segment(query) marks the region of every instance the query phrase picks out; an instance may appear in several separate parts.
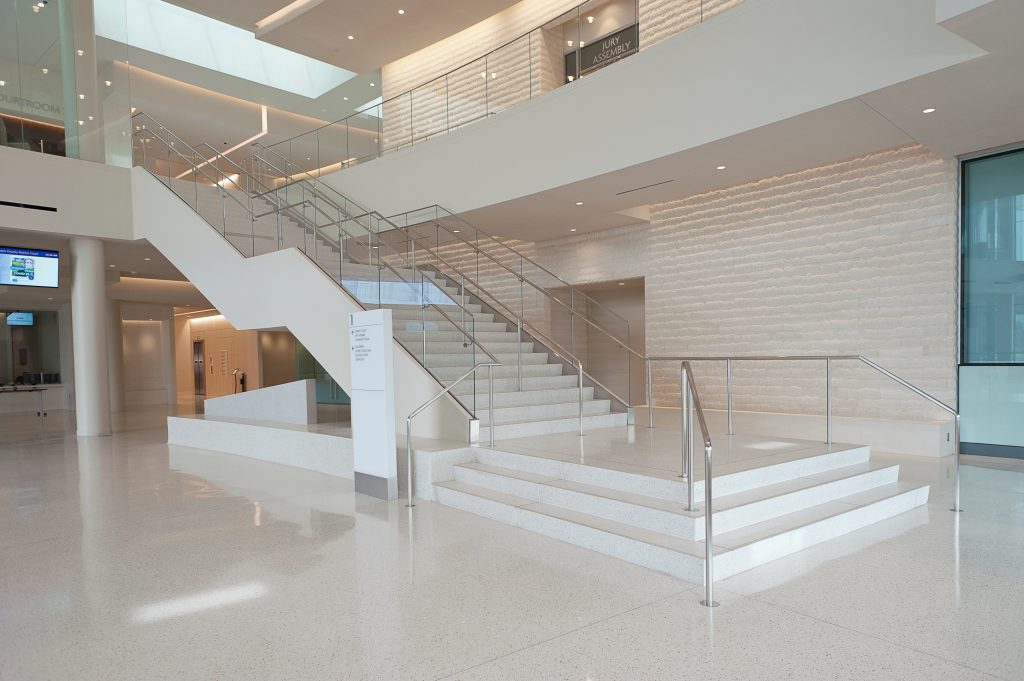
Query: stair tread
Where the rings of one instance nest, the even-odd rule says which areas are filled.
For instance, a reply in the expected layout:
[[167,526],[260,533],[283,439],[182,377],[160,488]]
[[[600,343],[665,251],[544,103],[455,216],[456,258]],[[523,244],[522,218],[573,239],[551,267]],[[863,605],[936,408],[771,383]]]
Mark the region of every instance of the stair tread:
[[[543,423],[549,421],[557,421],[578,420],[578,415],[573,415],[564,417],[555,417],[547,419],[534,419],[511,421],[503,421],[499,420],[497,423],[498,426],[504,426],[519,425],[537,423]],[[584,419],[598,418],[620,414],[616,412],[606,412],[599,414],[585,414]],[[486,418],[481,425],[482,428],[488,427],[491,424],[486,423]],[[626,413],[621,413],[622,418],[626,417]]]
[[[906,483],[891,483],[869,491],[855,494],[808,509],[789,514],[730,532],[715,535],[714,543],[718,555],[834,517],[891,498],[919,490],[929,486]],[[533,501],[514,495],[458,481],[434,484],[461,492],[588,527],[699,558],[704,557],[704,542],[688,540],[631,525],[552,505]]]
[[542,484],[549,482],[559,480],[550,476],[538,474],[476,462],[468,462],[461,464],[456,464],[454,468],[465,468],[530,482]]
[[560,507],[534,501],[513,495],[466,483],[455,481],[434,484],[439,486],[547,516],[556,518],[620,536],[696,557],[703,557],[703,542],[693,542],[668,535]]
[[764,539],[843,514],[877,502],[928,487],[920,484],[895,482],[833,500],[805,509],[753,524],[728,532],[715,535],[715,545],[730,550],[753,544]]
[[[794,478],[783,482],[766,485],[714,498],[714,511],[734,509],[771,498],[816,487],[833,482],[839,481],[882,470],[898,469],[898,464],[888,464],[867,462],[839,468],[822,473]],[[703,502],[698,506],[700,515],[703,511]],[[699,484],[703,484],[702,479]]]

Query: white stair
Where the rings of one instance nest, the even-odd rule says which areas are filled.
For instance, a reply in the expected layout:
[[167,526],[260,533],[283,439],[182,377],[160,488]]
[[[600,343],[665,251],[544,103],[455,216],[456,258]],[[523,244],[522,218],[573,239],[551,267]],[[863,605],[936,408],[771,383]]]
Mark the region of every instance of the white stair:
[[[479,448],[476,462],[454,465],[454,479],[433,484],[435,498],[439,503],[504,522],[695,582],[702,582],[704,571],[704,522],[703,481],[696,480],[694,512],[686,510],[686,482],[680,478],[651,476],[551,459]],[[899,483],[899,466],[871,463],[867,447],[848,448],[715,477],[713,511],[716,579],[722,579],[927,503],[929,487]]]
[[[502,439],[578,430],[580,423],[579,376],[531,339],[520,340],[513,324],[485,310],[475,299],[466,299],[465,312],[453,302],[460,300],[459,292],[432,270],[416,271],[397,263],[394,270],[342,260],[341,247],[327,233],[316,233],[291,217],[272,213],[272,204],[234,189],[198,185],[188,180],[172,181],[172,188],[244,255],[259,255],[288,247],[297,247],[340,284],[358,297],[357,284],[364,281],[372,295],[362,303],[372,305],[376,281],[395,282],[399,287],[424,277],[436,288],[430,298],[443,301],[445,295],[452,301],[421,309],[419,305],[391,305],[394,337],[445,386],[487,357],[479,348],[484,347],[503,363],[493,370],[495,437]],[[481,439],[489,439],[492,426],[486,369],[479,371],[474,385],[468,379],[453,390],[453,395],[481,420]],[[627,414],[622,410],[614,411],[611,401],[597,397],[593,386],[583,390],[583,423],[585,430],[626,425]],[[453,321],[474,335],[475,346]],[[256,214],[269,213],[253,221],[249,212]],[[427,350],[424,358],[424,326]]]

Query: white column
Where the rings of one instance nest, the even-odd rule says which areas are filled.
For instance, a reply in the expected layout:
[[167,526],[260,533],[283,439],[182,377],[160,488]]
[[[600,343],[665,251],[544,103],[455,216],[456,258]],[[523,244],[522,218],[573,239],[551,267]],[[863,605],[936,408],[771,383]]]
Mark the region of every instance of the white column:
[[165,318],[161,320],[161,332],[163,373],[167,394],[167,404],[172,405],[177,405],[176,366],[175,341],[174,334],[174,317],[173,307],[169,307]]
[[123,355],[124,357],[121,305],[119,301],[109,300],[107,304],[107,347],[110,394],[110,408],[113,413],[124,411]]
[[79,436],[110,435],[111,429],[109,376],[108,371],[107,323],[105,268],[103,243],[96,238],[72,237],[71,242],[72,264],[72,317],[76,415]]

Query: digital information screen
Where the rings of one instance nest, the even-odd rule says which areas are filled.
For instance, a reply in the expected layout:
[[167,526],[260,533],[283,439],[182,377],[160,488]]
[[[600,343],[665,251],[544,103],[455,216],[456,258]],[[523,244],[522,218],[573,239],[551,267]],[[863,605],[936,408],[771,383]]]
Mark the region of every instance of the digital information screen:
[[6,247],[0,246],[0,285],[44,287],[53,288],[58,288],[59,253],[55,251],[37,250]]
[[9,312],[6,316],[6,322],[8,326],[33,326],[34,322],[34,313],[30,312]]

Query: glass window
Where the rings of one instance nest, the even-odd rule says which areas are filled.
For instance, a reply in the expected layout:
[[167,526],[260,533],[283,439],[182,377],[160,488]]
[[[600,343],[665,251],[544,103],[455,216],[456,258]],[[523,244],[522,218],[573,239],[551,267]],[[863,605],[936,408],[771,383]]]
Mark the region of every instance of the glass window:
[[0,386],[50,384],[60,383],[60,343],[57,311],[0,310]]
[[963,163],[963,364],[1024,364],[1024,149],[969,161]]

